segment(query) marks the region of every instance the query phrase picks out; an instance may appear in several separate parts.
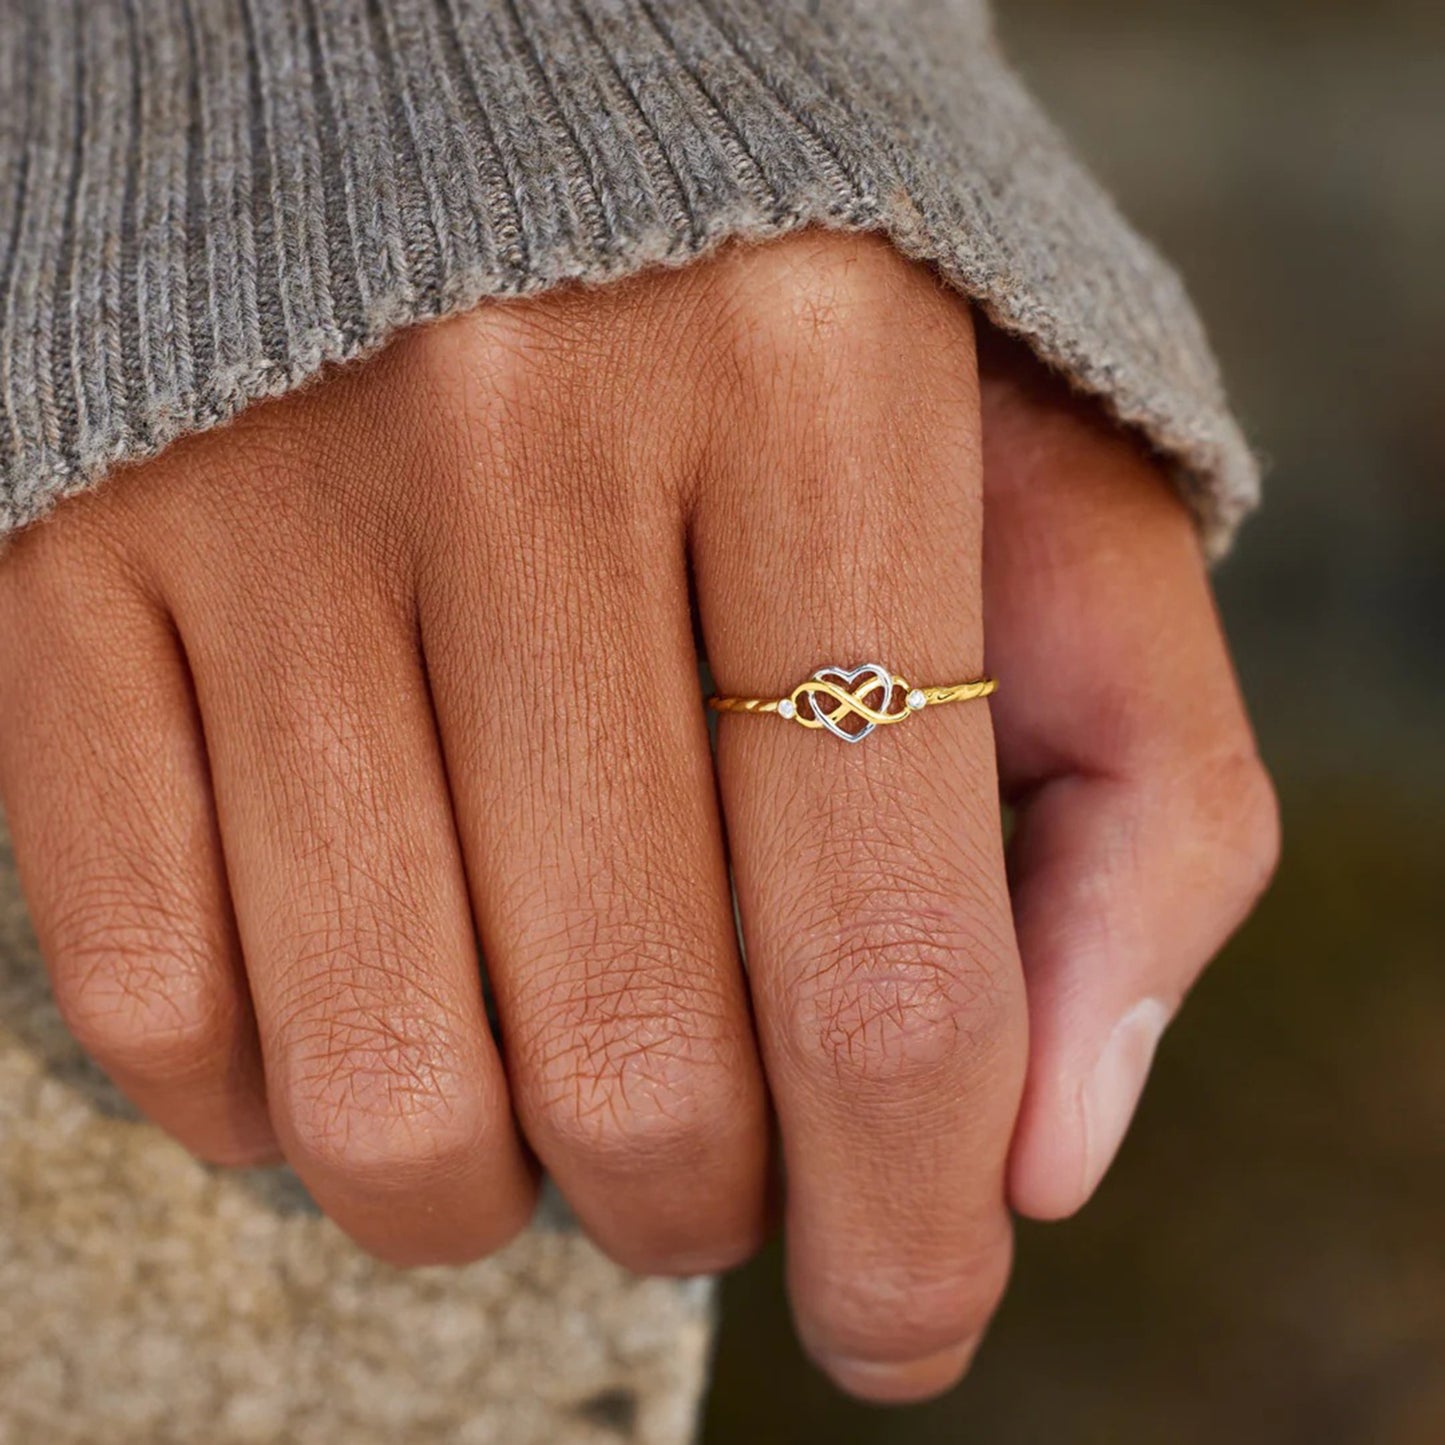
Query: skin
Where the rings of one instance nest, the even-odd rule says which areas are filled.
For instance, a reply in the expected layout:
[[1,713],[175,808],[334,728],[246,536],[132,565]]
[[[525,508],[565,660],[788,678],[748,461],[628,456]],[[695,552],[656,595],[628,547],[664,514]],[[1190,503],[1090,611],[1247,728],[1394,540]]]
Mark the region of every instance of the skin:
[[[1238,694],[1190,521],[1156,464],[1009,344],[975,326],[966,303],[875,238],[807,234],[622,284],[501,305],[406,334],[381,355],[129,470],[15,539],[0,558],[0,789],[60,1009],[80,1040],[142,1110],[203,1159],[236,1166],[284,1157],[360,1246],[402,1266],[468,1260],[497,1249],[527,1223],[542,1165],[603,1250],[637,1270],[685,1274],[729,1268],[758,1248],[784,1173],[790,1287],[802,1340],[839,1385],[871,1400],[917,1400],[961,1375],[1005,1286],[1012,1211],[1057,1219],[1089,1197],[1125,1131],[1160,1027],[1266,884],[1277,850],[1274,802]],[[878,660],[917,684],[965,680],[988,668],[1003,684],[995,700],[932,709],[853,748],[772,718],[723,717],[712,758],[697,684],[695,620],[721,691],[778,696],[821,664]],[[487,1029],[476,940],[498,999],[502,1046]],[[734,936],[730,863],[746,945],[746,975]],[[999,800],[1017,809],[1006,859]]]

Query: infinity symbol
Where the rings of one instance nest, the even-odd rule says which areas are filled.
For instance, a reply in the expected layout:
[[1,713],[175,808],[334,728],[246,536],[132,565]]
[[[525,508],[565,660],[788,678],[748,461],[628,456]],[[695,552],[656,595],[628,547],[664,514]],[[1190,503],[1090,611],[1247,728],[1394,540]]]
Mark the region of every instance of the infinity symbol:
[[[794,690],[789,699],[797,721],[806,727],[824,728],[843,741],[855,743],[869,735],[876,726],[896,722],[909,715],[908,704],[900,698],[897,708],[893,706],[897,683],[889,672],[877,664],[865,664],[850,671],[839,668],[823,668]],[[853,716],[863,720],[863,726],[850,731],[841,725]],[[780,704],[779,711],[789,715]]]

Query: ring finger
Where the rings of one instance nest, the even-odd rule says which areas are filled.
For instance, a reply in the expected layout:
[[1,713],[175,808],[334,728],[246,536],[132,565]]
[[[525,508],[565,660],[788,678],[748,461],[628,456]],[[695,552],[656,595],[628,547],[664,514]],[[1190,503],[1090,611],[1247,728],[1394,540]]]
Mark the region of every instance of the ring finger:
[[[789,1282],[802,1339],[841,1385],[876,1399],[909,1399],[936,1392],[960,1374],[1004,1286],[1010,1247],[1004,1168],[1024,1067],[1025,1003],[1004,878],[992,737],[986,704],[976,701],[927,710],[852,745],[773,716],[724,716],[720,722],[719,767],[758,1026],[788,1169]],[[904,288],[885,270],[875,295],[861,273],[812,272],[808,317],[837,317],[837,326],[769,327],[766,353],[737,369],[749,381],[735,413],[751,419],[748,441],[717,456],[696,517],[694,551],[707,652],[721,691],[780,696],[820,666],[879,662],[921,685],[970,680],[981,671],[979,407],[969,326],[956,301],[929,288]],[[925,380],[916,361],[922,347],[931,359]]]

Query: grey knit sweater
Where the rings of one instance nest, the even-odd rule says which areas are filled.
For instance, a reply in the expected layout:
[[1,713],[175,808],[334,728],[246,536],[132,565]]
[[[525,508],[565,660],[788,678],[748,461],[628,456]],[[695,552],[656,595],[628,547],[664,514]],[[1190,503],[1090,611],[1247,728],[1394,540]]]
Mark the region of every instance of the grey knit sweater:
[[306,380],[322,366],[373,350],[401,325],[570,280],[597,282],[655,264],[680,264],[731,237],[764,237],[807,224],[883,230],[906,253],[926,260],[1168,457],[1216,552],[1255,496],[1256,472],[1226,409],[1208,347],[1178,283],[1071,158],[999,56],[983,0],[4,0],[0,7],[0,534],[113,468]]
[[[381,344],[399,327],[497,297],[686,261],[731,237],[761,238],[807,224],[877,229],[940,272],[1167,456],[1215,551],[1255,497],[1253,463],[1226,411],[1210,355],[1178,283],[1074,163],[998,55],[982,0],[0,0],[0,537],[108,471]],[[681,1445],[701,1390],[709,1320],[705,1288],[628,1278],[577,1236],[533,1230],[499,1257],[460,1271],[401,1276],[360,1257],[282,1175],[216,1176],[136,1118],[66,1038],[45,992],[0,821],[0,1441],[17,1445],[444,1440],[466,1445],[575,1445],[621,1439]]]

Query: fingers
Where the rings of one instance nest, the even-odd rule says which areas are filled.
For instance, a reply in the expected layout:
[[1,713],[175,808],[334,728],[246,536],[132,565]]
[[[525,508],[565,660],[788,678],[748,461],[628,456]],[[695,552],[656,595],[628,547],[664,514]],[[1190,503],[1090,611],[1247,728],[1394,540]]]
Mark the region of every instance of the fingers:
[[[734,1265],[757,1248],[765,1222],[766,1112],[735,936],[692,634],[680,509],[675,494],[655,485],[663,464],[646,448],[621,453],[616,437],[554,384],[541,359],[529,379],[496,382],[513,414],[530,415],[540,442],[520,455],[515,427],[476,426],[487,492],[429,565],[422,607],[425,646],[484,947],[498,1002],[515,1105],[529,1140],[594,1239],[618,1260],[641,1271],[692,1274]],[[598,365],[587,381],[604,398],[608,373]],[[558,315],[556,333],[587,341]]]
[[[287,1157],[328,1214],[371,1252],[398,1264],[457,1261],[487,1253],[512,1236],[527,1220],[535,1194],[484,1013],[480,968],[426,688],[407,609],[382,589],[356,586],[354,569],[311,544],[305,568],[287,569],[284,587],[272,580],[277,562],[225,578],[234,609],[219,617],[191,587],[179,587],[174,603],[193,669],[208,739],[220,821],[266,1063],[272,1114]],[[222,545],[213,554],[215,569],[228,569]]]
[[[911,1399],[943,1389],[961,1373],[1002,1290],[1010,1254],[1003,1171],[1023,1069],[1024,1002],[1006,895],[988,705],[939,706],[851,745],[767,715],[721,718],[718,761],[758,1025],[787,1161],[790,1289],[804,1342],[841,1385],[876,1399]],[[878,662],[921,685],[963,681],[982,671],[977,404],[968,318],[955,300],[922,286],[902,261],[861,241],[851,262],[816,264],[803,247],[758,254],[748,289],[759,305],[739,329],[738,395],[726,398],[733,428],[721,439],[698,504],[693,551],[708,655],[721,692],[778,697],[821,665]]]
[[998,348],[985,372],[986,598],[991,650],[1003,682],[995,712],[1004,782],[1019,811],[1011,853],[1016,925],[1030,993],[1030,1072],[1011,1163],[1012,1202],[1024,1213],[1051,1219],[1077,1210],[1097,1185],[1125,1134],[1161,1032],[1194,979],[1251,907],[1271,871],[1278,842],[1274,804],[1237,691],[1191,524],[1168,484],[1128,439],[1073,403],[1010,348]]
[[[11,547],[0,581],[0,781],[36,931],[49,968],[59,1009],[78,1041],[138,1107],[204,1160],[233,1165],[266,1163],[278,1152],[268,1119],[258,1045],[228,898],[203,746],[183,657],[166,618],[100,548],[75,512],[62,538],[40,527]],[[70,552],[57,567],[52,553],[58,545]]]

